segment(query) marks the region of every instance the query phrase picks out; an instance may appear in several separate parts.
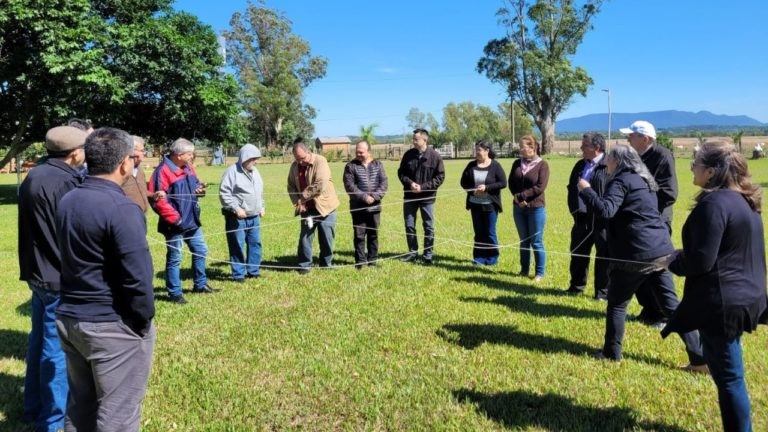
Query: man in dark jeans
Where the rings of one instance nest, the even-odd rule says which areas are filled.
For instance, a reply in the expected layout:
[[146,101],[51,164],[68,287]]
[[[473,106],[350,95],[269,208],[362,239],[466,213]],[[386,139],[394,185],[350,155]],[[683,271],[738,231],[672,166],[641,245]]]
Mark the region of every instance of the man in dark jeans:
[[595,245],[596,253],[594,269],[594,299],[603,301],[607,300],[608,268],[608,252],[606,238],[605,221],[598,217],[592,209],[586,206],[582,199],[578,195],[577,184],[580,178],[587,180],[599,197],[603,196],[607,182],[607,175],[605,161],[605,139],[600,133],[587,133],[583,135],[581,147],[583,158],[576,163],[571,173],[567,187],[568,195],[567,199],[570,212],[574,220],[574,224],[571,231],[571,240],[570,283],[567,292],[571,294],[581,294],[586,288],[591,249]]
[[[658,210],[667,226],[671,237],[672,229],[673,206],[678,194],[678,183],[676,177],[674,157],[670,151],[656,143],[656,133],[655,128],[651,123],[644,121],[636,121],[627,128],[620,129],[621,133],[628,134],[628,142],[638,153],[660,188],[657,192]],[[652,288],[647,284],[643,284],[638,289],[635,295],[643,309],[636,319],[656,328],[663,328],[666,322],[665,316],[652,293]],[[662,283],[673,286],[672,274],[666,270],[661,277]]]
[[24,419],[34,423],[36,430],[57,430],[63,428],[68,390],[66,360],[56,331],[55,312],[60,300],[61,253],[57,243],[55,219],[61,197],[81,183],[80,170],[86,157],[83,148],[87,133],[70,125],[53,128],[47,132],[45,140],[48,158],[29,172],[19,190],[18,221],[18,242],[20,279],[27,282],[32,292],[32,327],[29,335],[24,388]]
[[439,154],[433,149],[428,147],[429,134],[427,130],[419,128],[413,131],[413,148],[407,151],[402,158],[398,171],[398,176],[404,188],[404,205],[403,209],[408,253],[400,259],[405,262],[411,262],[416,260],[418,256],[418,240],[416,234],[416,215],[420,210],[424,232],[424,242],[422,259],[423,265],[432,265],[433,261],[434,229],[434,206],[437,190],[445,178],[444,164]]
[[66,357],[70,390],[66,415],[66,430],[137,431],[140,426],[141,404],[147,387],[156,332],[151,321],[155,315],[152,260],[146,238],[146,220],[140,207],[126,196],[120,185],[134,173],[133,138],[125,131],[109,128],[101,128],[89,134],[85,147],[89,176],[82,184],[62,198],[56,218],[59,248],[67,253],[62,256],[61,287],[61,302],[56,312],[56,325]]

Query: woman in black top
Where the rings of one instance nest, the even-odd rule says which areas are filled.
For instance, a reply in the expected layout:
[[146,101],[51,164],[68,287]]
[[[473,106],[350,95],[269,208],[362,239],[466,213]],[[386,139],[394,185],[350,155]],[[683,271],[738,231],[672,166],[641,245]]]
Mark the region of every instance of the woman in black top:
[[476,160],[469,163],[462,174],[460,184],[467,192],[466,207],[471,213],[474,231],[473,263],[480,265],[497,265],[499,254],[496,227],[498,214],[502,211],[500,191],[507,186],[506,175],[502,167],[495,159],[495,153],[488,141],[480,140],[475,145]]
[[724,431],[751,431],[750,404],[745,381],[740,338],[742,332],[753,332],[766,309],[766,266],[764,236],[761,215],[761,189],[751,182],[746,160],[731,143],[723,142],[707,142],[699,150],[691,166],[694,184],[702,188],[682,231],[683,248],[672,257],[669,268],[673,273],[686,277],[683,300],[661,335],[665,337],[671,332],[683,332],[698,329],[704,349],[704,356],[717,387]]
[[[596,216],[607,220],[607,242],[610,256],[605,335],[603,349],[595,354],[597,358],[620,361],[622,357],[622,344],[627,307],[638,287],[645,285],[653,287],[652,293],[666,316],[671,316],[679,303],[672,283],[665,283],[664,277],[666,258],[674,252],[667,227],[657,209],[656,182],[634,149],[627,145],[614,145],[606,159],[607,171],[610,177],[603,196],[599,197],[586,180],[580,179],[578,183],[579,195]],[[685,368],[698,371],[706,367],[697,331],[689,331],[681,335],[691,364]]]

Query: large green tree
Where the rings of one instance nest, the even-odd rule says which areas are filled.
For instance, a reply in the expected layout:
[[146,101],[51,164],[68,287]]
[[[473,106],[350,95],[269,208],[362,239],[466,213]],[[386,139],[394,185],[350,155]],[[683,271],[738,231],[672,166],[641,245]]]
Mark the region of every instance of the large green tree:
[[548,154],[554,141],[556,117],[567,107],[576,93],[586,96],[587,89],[593,82],[584,68],[572,66],[570,59],[575,53],[587,31],[591,29],[591,20],[599,11],[604,0],[587,0],[579,6],[572,0],[536,0],[531,4],[526,0],[505,0],[505,6],[498,10],[499,22],[506,28],[506,36],[488,42],[484,49],[484,55],[477,64],[477,71],[484,74],[493,81],[504,85],[511,99],[519,104],[533,119],[541,133],[543,152]]
[[156,142],[183,136],[220,140],[235,139],[238,108],[236,103],[237,87],[233,78],[222,73],[222,59],[218,54],[216,37],[212,29],[187,13],[174,12],[170,6],[172,0],[6,0],[0,10],[0,146],[9,148],[0,166],[33,142],[42,140],[47,128],[64,123],[70,117],[90,118],[94,124],[121,127],[134,133],[149,136]]
[[313,131],[310,121],[316,111],[303,103],[304,90],[309,84],[325,75],[327,64],[326,58],[311,55],[309,43],[292,33],[291,22],[282,12],[267,8],[262,0],[255,4],[249,1],[244,13],[236,12],[230,20],[231,30],[226,32],[228,55],[228,62],[234,70],[241,89],[242,104],[249,117],[251,133],[270,147],[286,142],[282,130],[289,123],[300,135],[309,136]]

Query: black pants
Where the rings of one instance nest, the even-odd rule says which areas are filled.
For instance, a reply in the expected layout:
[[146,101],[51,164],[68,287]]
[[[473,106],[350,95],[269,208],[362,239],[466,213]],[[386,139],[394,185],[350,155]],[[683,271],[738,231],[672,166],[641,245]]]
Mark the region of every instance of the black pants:
[[570,288],[582,291],[586,288],[590,260],[589,256],[594,245],[596,252],[596,256],[594,268],[594,298],[607,298],[608,275],[608,260],[602,258],[608,257],[606,229],[594,229],[594,216],[576,212],[574,226],[572,227],[570,249],[573,254],[582,256],[571,256],[570,267]]
[[[354,229],[354,235],[353,242],[355,253],[355,263],[359,265],[374,262],[378,259],[378,229],[380,222],[380,212],[369,212],[364,209],[356,209],[351,212]],[[366,251],[366,242],[367,244],[367,254]]]
[[[667,271],[655,271],[646,273],[618,268],[616,265],[611,265],[609,271],[608,305],[606,312],[606,321],[605,342],[602,350],[605,357],[617,360],[622,359],[622,345],[627,307],[638,287],[645,284],[651,287],[655,287],[652,292],[655,300],[660,306],[665,316],[669,317],[673,314],[679,303],[674,287],[671,274]],[[685,345],[690,363],[694,365],[700,365],[705,363],[698,331],[693,331],[680,335]]]
[[[661,307],[656,300],[653,293],[654,287],[645,282],[637,290],[635,294],[639,304],[643,307],[639,315],[642,320],[650,322],[657,322],[665,319],[665,315]],[[666,219],[665,222],[671,237],[672,232],[671,221]]]

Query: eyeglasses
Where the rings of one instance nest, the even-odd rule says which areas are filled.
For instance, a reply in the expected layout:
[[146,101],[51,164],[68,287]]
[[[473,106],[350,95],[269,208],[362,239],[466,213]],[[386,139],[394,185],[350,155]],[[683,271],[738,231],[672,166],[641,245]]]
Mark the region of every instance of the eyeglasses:
[[693,171],[696,167],[707,168],[707,165],[695,162],[696,161],[691,161],[690,168]]

